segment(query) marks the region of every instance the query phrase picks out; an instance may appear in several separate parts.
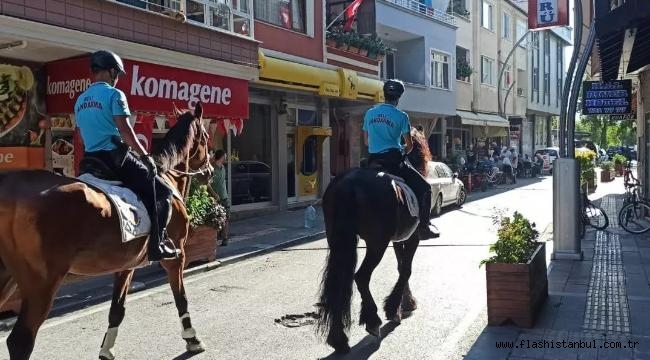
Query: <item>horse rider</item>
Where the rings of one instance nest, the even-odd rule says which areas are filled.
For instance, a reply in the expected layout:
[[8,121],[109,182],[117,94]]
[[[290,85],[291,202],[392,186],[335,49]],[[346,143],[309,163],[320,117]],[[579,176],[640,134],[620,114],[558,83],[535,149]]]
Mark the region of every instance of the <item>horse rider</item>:
[[[369,156],[369,165],[380,163],[387,172],[396,176],[402,177],[418,198],[419,206],[419,221],[418,231],[420,240],[424,240],[439,237],[439,233],[433,230],[430,222],[431,200],[431,189],[429,184],[419,172],[408,162],[404,161],[403,150],[407,155],[413,148],[413,142],[411,136],[411,128],[408,115],[397,107],[400,98],[405,90],[404,84],[398,80],[391,79],[386,81],[383,87],[385,102],[370,109],[365,114],[363,127],[364,135],[364,144],[368,146]],[[401,142],[402,138],[406,146],[404,150]]]
[[157,261],[176,258],[180,254],[166,234],[165,228],[171,208],[172,191],[158,175],[155,161],[138,140],[128,118],[131,114],[124,93],[115,87],[118,81],[118,77],[125,74],[123,62],[119,56],[110,51],[100,50],[91,55],[91,65],[94,81],[79,97],[75,105],[76,122],[84,144],[85,156],[95,158],[101,161],[116,175],[123,185],[136,193],[145,205],[150,218],[157,216],[158,229],[152,227],[148,243],[148,257],[150,261]]

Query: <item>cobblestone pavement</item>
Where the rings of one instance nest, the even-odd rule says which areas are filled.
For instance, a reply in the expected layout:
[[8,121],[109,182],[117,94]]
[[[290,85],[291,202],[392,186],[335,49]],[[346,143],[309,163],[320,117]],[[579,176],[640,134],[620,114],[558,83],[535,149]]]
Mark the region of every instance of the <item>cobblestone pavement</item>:
[[553,261],[549,267],[549,297],[533,329],[521,329],[511,326],[499,327],[486,327],[466,356],[465,360],[528,359],[547,360],[600,359],[650,359],[650,297],[650,241],[646,235],[629,235],[617,224],[617,212],[621,205],[623,189],[622,180],[618,178],[614,182],[599,185],[597,192],[591,196],[608,214],[611,226],[605,231],[588,230],[582,242],[584,257],[583,261]]

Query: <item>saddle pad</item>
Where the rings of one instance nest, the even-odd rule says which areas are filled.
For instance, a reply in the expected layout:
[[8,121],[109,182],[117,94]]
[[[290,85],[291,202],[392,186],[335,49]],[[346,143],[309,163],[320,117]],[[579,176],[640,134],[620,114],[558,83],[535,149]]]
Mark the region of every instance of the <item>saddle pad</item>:
[[76,179],[92,186],[106,195],[117,210],[121,228],[122,242],[127,242],[132,240],[149,234],[151,227],[151,221],[144,205],[135,194],[131,190],[121,186],[121,182],[113,181],[109,181],[97,178],[90,174],[84,173]]
[[391,184],[395,189],[399,188],[404,195],[404,199],[407,206],[412,217],[419,217],[419,206],[417,198],[413,191],[405,182],[402,178],[387,173],[381,172],[377,175],[382,176],[388,176],[392,180]]

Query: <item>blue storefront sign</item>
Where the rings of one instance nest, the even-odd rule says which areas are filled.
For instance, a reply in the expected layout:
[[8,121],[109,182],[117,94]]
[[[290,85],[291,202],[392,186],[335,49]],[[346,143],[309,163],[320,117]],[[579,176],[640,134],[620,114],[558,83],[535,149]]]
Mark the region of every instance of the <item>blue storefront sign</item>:
[[583,115],[604,115],[627,114],[631,112],[631,93],[632,87],[631,80],[619,80],[610,82],[590,81],[583,81],[582,112]]

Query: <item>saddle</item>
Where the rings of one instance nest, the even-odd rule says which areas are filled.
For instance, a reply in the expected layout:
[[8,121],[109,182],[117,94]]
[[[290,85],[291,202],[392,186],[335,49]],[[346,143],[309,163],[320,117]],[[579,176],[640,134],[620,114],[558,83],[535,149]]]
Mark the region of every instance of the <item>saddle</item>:
[[80,162],[80,174],[89,174],[99,179],[109,181],[119,181],[117,174],[102,160],[96,157],[90,156],[84,156]]

